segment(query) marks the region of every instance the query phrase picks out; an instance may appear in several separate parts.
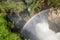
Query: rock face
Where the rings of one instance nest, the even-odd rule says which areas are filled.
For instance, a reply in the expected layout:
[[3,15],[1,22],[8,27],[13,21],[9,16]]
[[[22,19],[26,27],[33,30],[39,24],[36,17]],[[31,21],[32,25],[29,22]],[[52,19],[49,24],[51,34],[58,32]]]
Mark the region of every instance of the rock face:
[[28,9],[24,9],[24,10],[18,13],[15,12],[10,9],[8,9],[7,11],[6,9],[7,16],[14,24],[15,26],[13,30],[16,30],[14,31],[19,32],[22,28],[26,22],[30,17],[30,12],[29,14]]
[[[51,29],[55,30],[55,33],[56,32],[60,32],[60,9],[58,8],[59,9],[56,8],[54,9],[50,9],[50,10],[49,14],[48,19],[50,23]],[[54,28],[52,28],[52,25],[56,27]],[[55,29],[55,28],[56,28],[57,29]]]
[[26,39],[35,40],[60,40],[60,38],[56,35],[59,34],[60,34],[59,31],[60,33],[60,9],[54,9],[53,11],[50,9],[51,10],[47,9],[49,10],[45,10],[41,12],[38,14],[37,14],[30,19],[24,26],[21,32],[22,36],[26,38]]

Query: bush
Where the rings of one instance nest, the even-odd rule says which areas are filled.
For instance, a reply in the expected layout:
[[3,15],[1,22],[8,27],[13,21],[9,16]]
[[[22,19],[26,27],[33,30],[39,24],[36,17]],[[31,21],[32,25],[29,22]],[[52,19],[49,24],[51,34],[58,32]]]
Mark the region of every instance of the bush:
[[0,40],[21,40],[20,36],[16,34],[9,31],[7,25],[8,24],[6,20],[5,20],[3,16],[5,14],[1,13],[0,14]]

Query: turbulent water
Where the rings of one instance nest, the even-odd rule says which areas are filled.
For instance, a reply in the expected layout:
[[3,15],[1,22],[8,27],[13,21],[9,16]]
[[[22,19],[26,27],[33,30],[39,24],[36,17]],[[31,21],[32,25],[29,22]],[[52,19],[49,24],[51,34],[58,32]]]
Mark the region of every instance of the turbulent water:
[[46,23],[38,23],[36,26],[36,32],[37,36],[39,39],[40,40],[59,40],[59,37],[60,33],[55,33],[53,30],[49,29],[49,25]]
[[[56,24],[57,20],[56,19],[56,23],[53,19],[51,23],[51,21],[49,22],[48,18],[49,14],[48,16],[49,12],[49,10],[44,10],[46,11],[43,11],[36,15],[31,18],[24,26],[21,32],[22,36],[24,37],[28,40],[28,39],[33,40],[60,40],[60,24],[58,25]],[[50,17],[51,17],[51,16],[50,15]],[[52,16],[52,18],[53,18],[53,17]]]

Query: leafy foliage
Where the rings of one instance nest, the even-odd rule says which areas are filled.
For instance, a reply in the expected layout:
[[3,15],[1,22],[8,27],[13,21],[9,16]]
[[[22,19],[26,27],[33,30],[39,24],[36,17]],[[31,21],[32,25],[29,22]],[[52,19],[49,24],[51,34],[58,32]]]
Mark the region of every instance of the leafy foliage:
[[1,13],[0,14],[0,40],[21,40],[20,36],[19,36],[16,34],[9,31],[7,25],[8,24],[6,20],[5,20],[3,15],[5,14]]
[[0,8],[5,10],[8,9],[12,9],[14,11],[19,11],[17,12],[21,11],[26,8],[26,7],[23,2],[16,2],[16,4],[13,0],[12,2],[8,1],[6,2],[1,2],[0,4]]
[[60,4],[60,0],[48,0],[48,6],[51,6],[55,7],[59,5]]
[[[43,9],[39,8],[39,7],[44,7],[40,5],[44,5],[45,3],[44,3],[44,0],[22,0],[19,2],[18,0],[0,0],[0,11],[2,12],[0,13],[0,40],[21,40],[21,37],[18,35],[9,31],[9,28],[8,28],[9,26],[6,25],[13,25],[13,24],[8,24],[8,22],[4,18],[7,15],[5,10],[12,9],[14,12],[20,12],[20,11],[23,11],[24,9],[29,8],[31,10],[29,11],[31,15],[34,15],[34,11],[36,9],[39,10],[39,11]],[[48,5],[46,6],[47,9],[48,7],[57,7],[58,5],[60,5],[60,0],[47,0],[47,3]],[[41,4],[39,5],[39,4]],[[18,2],[17,2],[18,1]],[[42,1],[43,1],[43,2]],[[42,3],[41,3],[42,2]]]

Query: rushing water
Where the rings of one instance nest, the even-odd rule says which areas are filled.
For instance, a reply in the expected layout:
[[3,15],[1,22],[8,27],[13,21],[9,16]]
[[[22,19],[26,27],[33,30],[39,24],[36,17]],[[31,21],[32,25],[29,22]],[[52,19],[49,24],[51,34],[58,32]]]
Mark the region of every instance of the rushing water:
[[[30,40],[60,40],[60,32],[56,32],[57,31],[58,27],[55,27],[56,25],[54,23],[51,23],[48,21],[48,13],[49,13],[49,10],[45,10],[45,11],[43,11],[38,14],[32,17],[24,26],[21,32],[22,36],[25,37],[27,40],[30,39]],[[50,23],[50,24],[49,23]],[[51,27],[51,28],[50,28]]]

